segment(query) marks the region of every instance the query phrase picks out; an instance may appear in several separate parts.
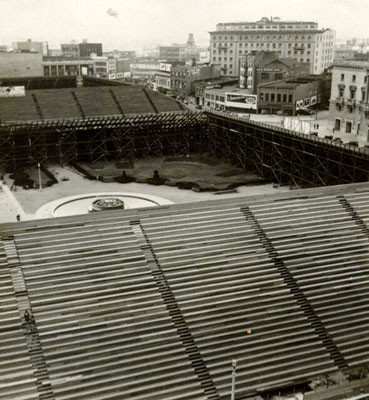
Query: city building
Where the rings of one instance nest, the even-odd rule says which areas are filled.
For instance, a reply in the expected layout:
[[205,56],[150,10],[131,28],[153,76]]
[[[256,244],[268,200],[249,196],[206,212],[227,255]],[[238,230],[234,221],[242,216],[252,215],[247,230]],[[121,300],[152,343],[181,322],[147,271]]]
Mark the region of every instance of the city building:
[[216,88],[219,89],[225,86],[232,86],[235,90],[238,80],[233,77],[220,76],[220,77],[209,79],[194,81],[192,85],[194,88],[195,105],[204,106],[205,102],[205,89],[212,89]]
[[130,67],[131,77],[134,78],[144,79],[153,78],[155,75],[160,69],[160,64],[158,61],[154,60],[141,60],[130,64]]
[[38,52],[0,52],[0,77],[24,77],[41,76],[43,75],[42,62],[42,53]]
[[103,56],[121,59],[129,59],[131,63],[132,62],[135,60],[136,56],[136,52],[134,51],[126,51],[118,50],[114,50],[112,51],[103,53]]
[[334,55],[335,33],[332,29],[319,29],[317,22],[301,21],[283,21],[278,17],[268,18],[264,17],[260,21],[252,22],[245,22],[223,23],[217,24],[215,31],[210,32],[210,50],[211,62],[221,66],[223,74],[235,76],[239,75],[240,56],[255,50],[277,51],[281,58],[293,58],[302,63],[310,63],[310,74],[319,74],[332,64]]
[[87,39],[84,39],[82,43],[78,43],[74,41],[68,44],[61,44],[62,56],[69,57],[89,57],[92,55],[103,56],[103,51],[101,43],[88,43]]
[[200,53],[208,50],[205,48],[197,47],[195,43],[194,37],[192,33],[190,33],[186,44],[175,44],[168,46],[159,46],[159,59],[163,61],[186,61],[193,60],[200,61]]
[[60,45],[61,47],[62,56],[67,57],[79,57],[79,44],[75,42],[72,42],[68,44],[62,44]]
[[46,42],[37,42],[33,41],[30,39],[26,40],[28,41],[20,42],[13,42],[13,51],[28,52],[29,52],[36,53],[34,52],[40,53],[44,56],[48,56],[48,43]]
[[233,86],[226,86],[219,88],[212,88],[204,89],[204,107],[216,110],[243,113],[257,113],[257,96],[253,94],[250,94],[247,90],[236,88]]
[[[43,73],[42,75],[47,76],[76,76],[81,84],[81,79],[82,75],[95,75],[96,63],[95,61],[88,57],[83,58],[65,57],[44,57],[42,61]],[[103,64],[106,66],[106,62]]]
[[313,107],[314,108],[321,103],[322,99],[323,83],[322,85],[323,78],[319,76],[307,76],[305,77],[291,78],[269,83],[260,84],[257,89],[258,101],[258,112],[261,113],[291,115],[295,115],[306,111]]
[[154,89],[161,92],[166,93],[172,89],[172,75],[171,71],[176,65],[180,64],[184,65],[183,61],[182,63],[178,62],[160,62],[159,65],[159,70],[156,72],[155,77],[155,82]]
[[358,135],[362,141],[369,142],[369,60],[359,61],[361,60],[346,60],[335,63],[332,68],[332,77],[331,94],[329,114],[330,118],[334,123],[334,128],[335,132],[342,132],[354,135]]
[[63,53],[61,49],[49,49],[48,52],[48,57],[62,57],[63,55]]
[[102,45],[101,43],[88,43],[86,39],[84,39],[82,43],[79,44],[79,56],[82,57],[88,57],[94,54],[97,56],[103,56],[103,52]]
[[187,45],[183,44],[182,45],[178,44],[178,45],[163,46],[159,46],[159,58],[160,60],[171,61],[184,61],[186,58],[186,46]]
[[309,74],[310,67],[309,63],[301,63],[293,58],[280,58],[278,52],[262,51],[253,51],[240,57],[239,80],[240,88],[248,89],[250,93],[257,94],[257,86],[262,83],[266,83],[284,79],[290,77]]
[[175,94],[176,94],[182,99],[187,99],[189,96],[194,94],[195,90],[193,84],[195,81],[215,78],[220,76],[220,68],[215,65],[196,65],[192,66],[188,65],[175,65],[171,70],[171,87]]

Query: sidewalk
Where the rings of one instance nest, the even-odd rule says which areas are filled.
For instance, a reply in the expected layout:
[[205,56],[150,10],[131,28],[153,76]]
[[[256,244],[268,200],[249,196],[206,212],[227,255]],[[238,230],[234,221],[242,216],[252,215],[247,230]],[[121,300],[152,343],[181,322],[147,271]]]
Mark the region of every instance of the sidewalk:
[[28,219],[30,217],[26,215],[23,209],[20,205],[16,199],[14,195],[7,185],[0,181],[0,223],[11,222],[17,222],[17,215],[20,215],[21,220]]

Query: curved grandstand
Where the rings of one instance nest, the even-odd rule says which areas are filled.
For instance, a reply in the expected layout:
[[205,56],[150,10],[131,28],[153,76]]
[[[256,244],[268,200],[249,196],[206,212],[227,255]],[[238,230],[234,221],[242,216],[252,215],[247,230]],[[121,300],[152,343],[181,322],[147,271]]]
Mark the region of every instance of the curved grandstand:
[[183,110],[182,106],[172,99],[158,93],[139,87],[116,86],[112,87],[93,87],[58,89],[32,90],[26,91],[25,97],[0,98],[0,121],[4,123],[12,121],[27,121],[48,120],[66,118],[74,119],[98,116],[111,115],[120,115],[136,113],[155,113],[171,111],[179,111]]
[[64,165],[111,160],[128,160],[145,156],[170,156],[206,153],[277,183],[299,187],[313,187],[359,182],[355,184],[303,190],[267,197],[252,197],[117,211],[0,225],[0,274],[2,321],[0,329],[0,400],[50,399],[223,400],[231,398],[231,359],[237,359],[236,399],[268,399],[280,393],[300,392],[308,400],[337,400],[369,385],[369,341],[366,332],[369,319],[369,186],[369,151],[233,117],[227,114],[185,112],[174,100],[142,88],[112,86],[29,91],[24,98],[0,99],[0,159],[3,169],[12,172],[40,163],[57,162]]

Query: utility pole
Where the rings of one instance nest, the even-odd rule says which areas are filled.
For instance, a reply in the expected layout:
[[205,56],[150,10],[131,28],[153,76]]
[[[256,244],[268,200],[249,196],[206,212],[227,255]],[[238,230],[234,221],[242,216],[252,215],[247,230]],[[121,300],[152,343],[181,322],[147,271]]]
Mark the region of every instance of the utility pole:
[[38,163],[38,170],[39,184],[39,188],[40,192],[42,190],[42,186],[41,175],[40,163]]
[[231,396],[231,400],[235,400],[235,391],[236,379],[236,375],[237,361],[238,360],[234,359],[232,361],[232,381]]

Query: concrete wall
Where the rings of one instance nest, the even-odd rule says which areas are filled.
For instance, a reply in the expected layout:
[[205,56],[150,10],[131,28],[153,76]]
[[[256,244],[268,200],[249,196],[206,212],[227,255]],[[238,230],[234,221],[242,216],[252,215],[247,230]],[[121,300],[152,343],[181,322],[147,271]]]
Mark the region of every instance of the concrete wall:
[[6,52],[4,53],[0,53],[0,77],[22,77],[43,76],[42,61],[42,53],[20,53]]

